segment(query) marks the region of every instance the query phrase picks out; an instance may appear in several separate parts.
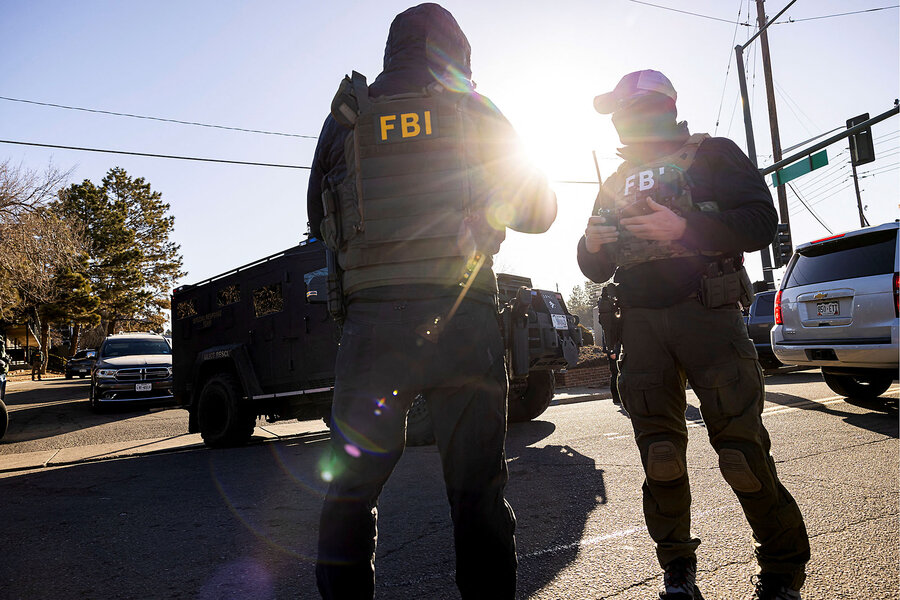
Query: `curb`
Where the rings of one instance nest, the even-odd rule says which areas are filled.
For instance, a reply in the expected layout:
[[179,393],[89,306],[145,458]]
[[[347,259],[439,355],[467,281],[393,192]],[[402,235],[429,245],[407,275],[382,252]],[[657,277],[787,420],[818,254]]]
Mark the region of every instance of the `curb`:
[[[35,471],[53,467],[66,466],[141,456],[197,450],[206,448],[199,433],[178,435],[168,438],[155,438],[125,442],[91,445],[5,455],[0,455],[0,475],[25,471]],[[300,436],[327,432],[321,420],[266,425],[256,427],[253,435],[247,445],[256,445],[295,438]]]
[[[179,435],[167,438],[157,438],[29,452],[14,454],[0,455],[0,474],[42,470],[48,468],[158,454],[181,452],[206,448],[199,433]],[[295,438],[299,436],[328,433],[320,419],[309,421],[268,424],[256,427],[248,446]],[[608,388],[569,388],[556,394],[550,405],[562,405],[612,398]]]

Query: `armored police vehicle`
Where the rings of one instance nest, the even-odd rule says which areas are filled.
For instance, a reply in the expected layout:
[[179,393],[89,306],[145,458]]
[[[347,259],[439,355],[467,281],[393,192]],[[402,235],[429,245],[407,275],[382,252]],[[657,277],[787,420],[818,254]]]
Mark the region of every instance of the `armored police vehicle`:
[[[189,432],[200,432],[205,443],[213,447],[240,445],[248,441],[260,416],[271,422],[287,419],[324,419],[329,422],[334,382],[334,367],[340,332],[327,310],[327,278],[325,246],[319,240],[309,239],[292,248],[198,283],[177,288],[172,299],[174,394],[178,404],[189,410]],[[576,317],[568,313],[560,293],[533,289],[528,278],[500,274],[498,278],[510,373],[509,418],[513,421],[531,420],[541,414],[551,402],[554,391],[553,371],[575,365],[581,340]],[[431,442],[431,423],[425,402],[417,401],[409,414],[407,440],[411,445]]]

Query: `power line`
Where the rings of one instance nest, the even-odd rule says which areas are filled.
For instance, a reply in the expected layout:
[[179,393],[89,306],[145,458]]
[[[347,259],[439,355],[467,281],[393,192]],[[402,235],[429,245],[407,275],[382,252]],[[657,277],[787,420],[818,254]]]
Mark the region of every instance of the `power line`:
[[889,6],[862,10],[850,12],[826,15],[821,16],[797,19],[790,18],[786,21],[777,22],[772,24],[787,24],[805,21],[824,19],[858,14],[900,8],[900,5],[895,5],[893,6]]
[[791,183],[787,183],[788,187],[793,191],[796,196],[802,203],[817,221],[827,230],[829,234],[832,234],[833,232],[824,222],[819,216],[806,202],[800,194],[799,194]]
[[0,140],[1,143],[50,148],[91,152],[105,153],[171,159],[242,165],[273,167],[280,168],[303,169],[310,170],[311,166],[304,166],[229,160],[157,154],[105,149],[101,149],[45,144],[29,142],[6,140]]
[[218,125],[141,115],[95,109],[84,108],[44,102],[0,96],[0,100],[23,103],[72,110],[133,118],[204,127],[268,135],[309,139],[318,139],[318,136],[303,135],[244,128]]
[[[730,67],[733,56],[734,58],[734,53],[729,49],[728,59],[726,67],[726,71],[723,85],[723,89],[720,100],[720,104],[718,110],[714,132],[714,135],[717,134],[722,110],[724,104],[725,92],[727,88],[728,81],[728,77],[730,73]],[[743,8],[743,0],[739,0],[739,7],[737,19],[739,21]],[[732,44],[732,48],[734,45],[738,30],[737,23],[734,30]]]
[[[751,27],[755,25],[748,22],[733,21],[708,15],[686,11],[666,6],[655,4],[641,0],[627,0],[633,3],[649,6],[660,9],[717,21],[742,26]],[[892,9],[900,8],[900,5],[889,6],[848,12],[796,19],[790,18],[784,21],[773,22],[772,25],[791,24],[806,21],[816,20],[846,16]],[[739,13],[738,19],[741,17]]]
[[682,10],[660,5],[654,4],[640,0],[628,0],[631,2],[670,11],[704,18],[732,24],[747,26],[751,26],[752,25],[748,22],[743,23],[730,21],[729,20],[702,14]]

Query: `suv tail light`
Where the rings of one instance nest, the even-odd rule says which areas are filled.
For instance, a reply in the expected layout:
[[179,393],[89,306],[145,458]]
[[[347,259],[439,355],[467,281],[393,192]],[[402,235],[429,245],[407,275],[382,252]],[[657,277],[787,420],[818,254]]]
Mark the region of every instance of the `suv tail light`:
[[[774,321],[776,325],[783,325],[782,314],[781,302],[782,294],[782,290],[779,290],[775,296],[774,305]],[[897,279],[895,276],[895,299],[897,292]]]
[[893,288],[895,311],[895,317],[900,317],[900,273],[895,272],[893,279]]

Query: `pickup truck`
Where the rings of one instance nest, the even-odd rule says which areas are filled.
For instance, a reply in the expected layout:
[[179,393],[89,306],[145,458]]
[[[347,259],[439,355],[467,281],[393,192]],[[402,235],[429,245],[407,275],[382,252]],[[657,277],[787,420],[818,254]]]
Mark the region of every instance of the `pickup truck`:
[[[324,419],[328,424],[334,385],[334,365],[341,332],[327,311],[326,251],[320,240],[309,239],[296,246],[192,285],[183,285],[174,290],[171,307],[175,402],[189,411],[189,432],[200,432],[205,444],[214,447],[242,445],[250,439],[259,416],[271,422],[287,419]],[[532,289],[529,278],[502,274],[497,276],[510,380],[509,417],[513,422],[534,419],[546,409],[554,394],[553,371],[574,365],[582,342],[577,317],[569,314],[559,292]],[[409,411],[407,440],[411,445],[431,442],[431,422],[424,402],[419,402]]]

